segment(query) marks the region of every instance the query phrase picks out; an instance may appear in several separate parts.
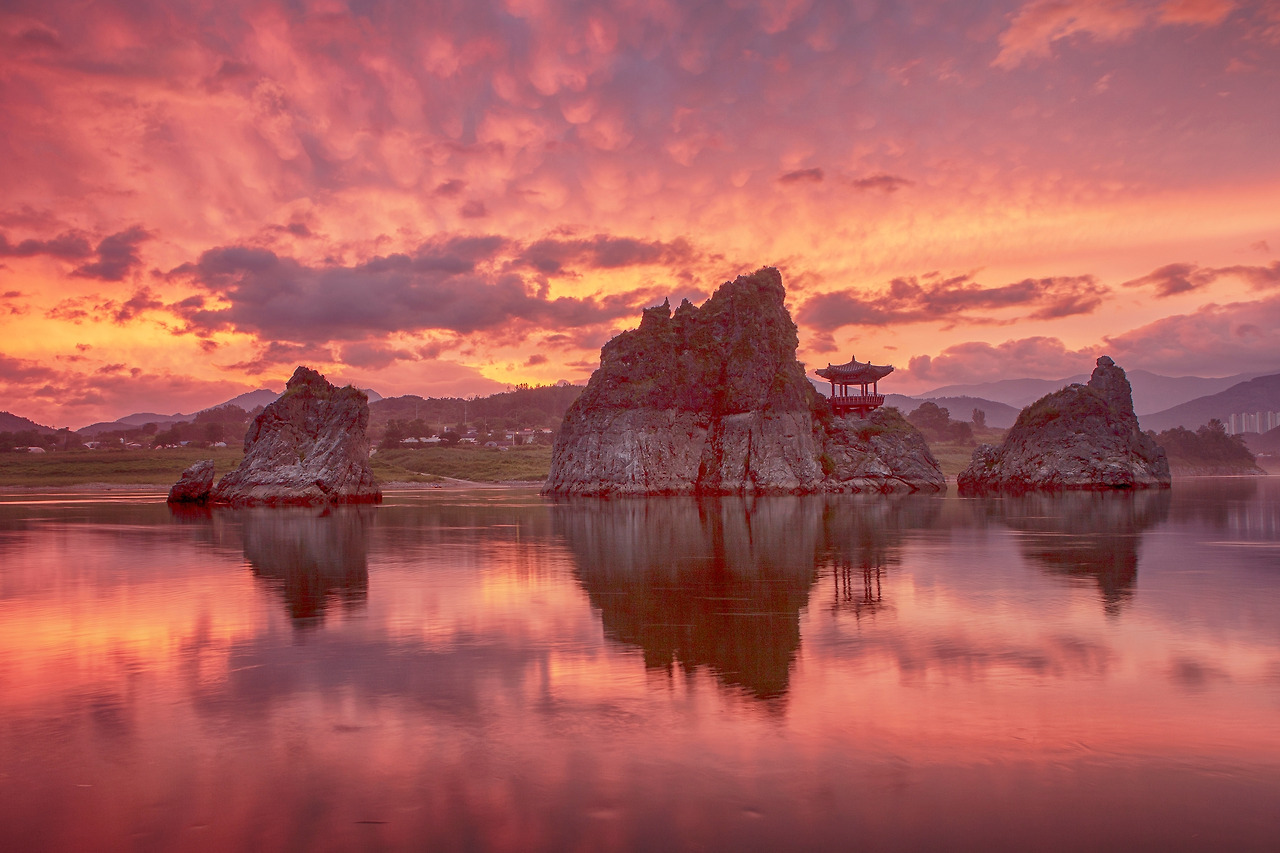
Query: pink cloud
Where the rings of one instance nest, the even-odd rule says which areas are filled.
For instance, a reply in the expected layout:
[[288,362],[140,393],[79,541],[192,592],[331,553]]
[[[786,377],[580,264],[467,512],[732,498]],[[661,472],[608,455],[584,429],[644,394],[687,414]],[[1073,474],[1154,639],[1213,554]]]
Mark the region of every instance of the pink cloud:
[[797,313],[797,320],[807,326],[826,332],[848,325],[875,326],[943,321],[958,324],[993,323],[989,312],[1007,309],[1021,309],[1021,316],[1033,319],[1050,319],[1095,311],[1109,290],[1090,275],[1028,279],[1002,286],[983,286],[966,274],[945,279],[926,276],[923,281],[915,277],[896,278],[885,290],[870,293],[842,290],[812,296],[803,303]]
[[1086,35],[1098,41],[1120,41],[1143,27],[1171,24],[1210,26],[1220,24],[1236,7],[1234,0],[1168,0],[1158,5],[1138,0],[1032,0],[1011,16],[1009,27],[999,36],[1000,52],[992,65],[1010,70],[1030,59],[1045,58],[1051,54],[1053,43],[1077,35]]
[[934,385],[982,382],[1021,377],[1044,378],[1059,378],[1081,372],[1101,353],[1093,346],[1071,351],[1060,339],[1050,337],[1031,337],[997,343],[971,342],[950,346],[933,356],[923,355],[912,357],[903,377],[916,385],[927,383]]
[[1125,359],[1134,365],[1165,373],[1207,376],[1223,376],[1248,371],[1280,371],[1280,295],[1257,301],[1205,305],[1193,313],[1170,316],[1122,334],[1104,337],[1105,345],[1117,360]]
[[1120,0],[1032,0],[1011,17],[1010,26],[999,36],[1000,52],[992,65],[1002,68],[1013,68],[1029,59],[1049,57],[1054,42],[1079,33],[1104,41],[1122,39],[1145,24],[1151,11],[1137,3]]
[[1162,21],[1175,24],[1195,24],[1214,25],[1222,22],[1238,5],[1234,0],[1168,0],[1160,6],[1158,14]]
[[164,413],[198,410],[252,389],[240,382],[203,380],[163,370],[155,371],[120,363],[112,363],[80,369],[61,369],[32,360],[0,356],[0,388],[6,397],[21,400],[18,413],[48,426],[80,426],[100,420],[111,420],[134,411],[154,411]]
[[1280,261],[1267,265],[1237,265],[1215,268],[1208,268],[1189,263],[1177,263],[1163,266],[1144,276],[1123,283],[1123,287],[1154,287],[1157,297],[1166,297],[1204,288],[1222,279],[1233,279],[1245,282],[1254,290],[1280,287]]

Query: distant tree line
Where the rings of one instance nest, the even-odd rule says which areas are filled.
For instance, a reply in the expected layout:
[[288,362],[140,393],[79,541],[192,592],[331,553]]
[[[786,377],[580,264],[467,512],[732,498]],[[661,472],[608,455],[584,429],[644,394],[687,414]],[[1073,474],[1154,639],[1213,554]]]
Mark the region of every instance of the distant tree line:
[[486,437],[510,430],[557,428],[569,407],[583,391],[582,386],[558,383],[544,386],[518,385],[507,391],[484,397],[425,398],[414,395],[383,399],[370,404],[370,431],[385,444],[394,444],[406,438],[439,435],[447,443],[456,443],[468,429],[475,429]]
[[1180,462],[1191,464],[1249,468],[1256,465],[1256,459],[1241,436],[1228,435],[1222,420],[1213,419],[1193,432],[1183,427],[1177,427],[1157,433],[1148,432],[1164,448],[1171,462]]
[[29,447],[40,447],[47,451],[75,449],[83,445],[83,438],[66,427],[55,432],[45,432],[33,429],[0,432],[0,452],[26,451]]
[[[907,416],[907,420],[923,434],[928,441],[970,444],[975,441],[971,424],[964,421],[956,421],[951,419],[949,410],[932,402],[924,402]],[[986,414],[974,409],[975,423],[979,414],[984,425]]]

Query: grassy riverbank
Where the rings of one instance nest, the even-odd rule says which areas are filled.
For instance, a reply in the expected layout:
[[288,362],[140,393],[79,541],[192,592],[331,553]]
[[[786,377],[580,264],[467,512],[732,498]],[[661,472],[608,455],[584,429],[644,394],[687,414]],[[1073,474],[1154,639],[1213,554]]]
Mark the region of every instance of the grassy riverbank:
[[242,457],[240,448],[169,449],[75,450],[41,454],[21,453],[0,453],[0,487],[59,487],[98,484],[121,485],[163,484],[167,486],[177,481],[182,471],[200,459],[214,459],[216,477],[236,468]]
[[491,483],[498,482],[541,482],[545,480],[550,469],[551,447],[546,445],[530,445],[502,450],[474,447],[430,447],[418,449],[401,449],[379,450],[372,459],[375,475],[385,481],[404,480],[389,472],[396,470],[421,476]]
[[[243,457],[240,448],[176,448],[172,449],[80,450],[40,454],[20,453],[0,453],[0,488],[72,487],[94,485],[154,485],[167,487],[175,483],[184,469],[200,459],[213,459],[217,478],[235,468]],[[550,463],[550,447],[532,446],[503,451],[481,448],[432,448],[417,450],[394,450],[378,452],[369,460],[375,476],[384,483],[429,483],[452,479],[489,483],[504,482],[540,482],[546,478]]]

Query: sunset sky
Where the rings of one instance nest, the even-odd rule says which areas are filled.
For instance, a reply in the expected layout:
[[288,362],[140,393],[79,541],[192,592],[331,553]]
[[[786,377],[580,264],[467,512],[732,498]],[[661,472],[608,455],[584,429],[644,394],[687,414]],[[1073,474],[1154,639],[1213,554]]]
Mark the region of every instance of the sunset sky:
[[600,345],[662,299],[703,301],[721,282],[770,264],[781,268],[806,365],[869,359],[899,368],[881,389],[912,394],[948,383],[1087,372],[1097,354],[1163,374],[1215,376],[1280,369],[1280,1],[1212,0],[1001,0],[969,3],[784,0],[569,2],[450,0],[432,3],[6,0],[0,14],[0,407],[51,426],[78,426],[138,411],[191,412],[260,386],[278,389],[299,362],[384,395],[485,395],[517,383],[584,382],[597,364]]

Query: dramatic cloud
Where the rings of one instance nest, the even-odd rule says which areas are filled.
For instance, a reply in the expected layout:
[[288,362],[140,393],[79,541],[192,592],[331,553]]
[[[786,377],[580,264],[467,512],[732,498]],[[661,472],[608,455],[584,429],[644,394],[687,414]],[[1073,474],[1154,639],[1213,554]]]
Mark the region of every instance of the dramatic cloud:
[[[1280,11],[1264,0],[1010,0],[995,3],[748,0],[730,3],[505,2],[411,4],[226,0],[215,8],[182,0],[75,4],[9,0],[0,14],[0,164],[0,294],[0,336],[6,356],[88,371],[127,358],[150,377],[172,368],[198,381],[242,383],[305,359],[335,373],[349,368],[382,393],[422,393],[447,364],[454,391],[585,376],[603,342],[665,296],[699,298],[725,279],[770,264],[783,269],[804,352],[847,347],[836,331],[880,327],[888,354],[940,353],[964,343],[974,328],[1033,319],[1072,352],[1160,316],[1160,296],[1190,292],[1228,304],[1273,291],[1280,112],[1273,108]],[[899,271],[982,270],[981,279],[921,276],[888,283]],[[1155,271],[1110,293],[1115,269]],[[95,344],[82,363],[60,360],[80,340]],[[1043,270],[1096,270],[1099,276],[1036,277]],[[31,400],[28,386],[0,385],[0,395]],[[832,293],[851,282],[875,286]]]
[[1167,297],[1206,287],[1221,279],[1237,279],[1246,283],[1254,290],[1280,287],[1280,261],[1266,266],[1235,265],[1217,268],[1209,268],[1187,263],[1176,263],[1163,266],[1144,276],[1122,283],[1126,287],[1153,287],[1158,297]]
[[702,258],[687,241],[682,239],[666,243],[659,241],[647,241],[599,234],[587,239],[556,238],[540,240],[523,247],[511,262],[514,267],[527,266],[545,274],[561,274],[571,267],[588,270],[614,269],[645,265],[659,265],[678,268],[700,262]]
[[1078,34],[1087,35],[1098,41],[1117,41],[1148,25],[1175,24],[1210,26],[1221,23],[1236,5],[1232,0],[1167,0],[1159,5],[1138,0],[1033,0],[1012,16],[1010,26],[998,37],[1001,51],[993,63],[997,68],[1014,68],[1028,59],[1049,57],[1053,43]]
[[783,184],[800,183],[805,182],[820,183],[825,179],[824,171],[820,168],[807,168],[809,169],[796,170],[785,173],[779,176],[778,181]]
[[1034,319],[1050,319],[1094,312],[1109,291],[1090,275],[1029,279],[999,287],[985,287],[973,281],[972,276],[965,275],[946,279],[926,279],[923,283],[915,277],[895,278],[887,290],[869,294],[841,291],[814,296],[804,302],[797,314],[799,321],[818,330],[829,331],[848,325],[874,326],[941,321],[952,323],[987,323],[994,322],[985,312],[1014,308],[1024,309],[1022,316]]
[[1091,364],[1098,354],[1094,348],[1071,350],[1060,339],[1049,337],[1028,337],[993,345],[985,342],[970,342],[948,347],[935,356],[923,355],[911,358],[907,371],[910,380],[938,385],[995,381],[1018,377],[1059,378],[1081,372],[1083,366]]
[[354,367],[377,370],[388,366],[397,361],[417,361],[420,357],[410,350],[375,343],[366,342],[345,345],[342,349],[341,359],[344,364]]
[[135,227],[110,235],[100,240],[96,248],[91,248],[88,236],[82,232],[68,231],[46,240],[28,238],[14,244],[4,235],[0,233],[0,257],[28,257],[43,255],[63,260],[76,261],[96,256],[96,260],[81,265],[73,270],[72,275],[106,281],[121,281],[128,274],[140,266],[139,246],[153,235],[140,227]]
[[862,191],[878,191],[888,194],[896,192],[900,189],[911,186],[913,182],[903,178],[886,174],[876,174],[861,178],[849,180],[850,184],[856,189]]
[[1122,334],[1106,337],[1104,342],[1118,362],[1174,375],[1223,376],[1242,372],[1280,370],[1280,295],[1253,302],[1237,302],[1223,305],[1209,304],[1190,314],[1171,316]]
[[110,282],[120,281],[142,264],[138,251],[140,244],[151,238],[151,234],[142,228],[134,226],[126,231],[111,235],[101,240],[96,249],[97,260],[79,267],[73,271],[73,275]]
[[273,341],[259,349],[253,358],[228,365],[229,369],[240,371],[256,377],[273,370],[285,370],[289,365],[306,364],[328,364],[338,360],[332,348],[324,345],[305,343],[299,344],[277,341]]
[[[440,238],[423,244],[413,253],[377,256],[356,265],[309,265],[262,248],[235,246],[206,250],[197,262],[182,265],[167,273],[166,279],[187,281],[218,297],[213,303],[197,296],[168,306],[198,335],[223,330],[247,332],[275,341],[358,340],[377,334],[439,330],[468,334],[514,327],[573,328],[599,324],[635,314],[649,291],[631,291],[591,297],[551,297],[545,279],[526,277],[522,270],[573,277],[576,269],[609,269],[693,261],[696,255],[685,241],[668,244],[596,235],[589,239],[543,239],[525,246],[497,236]],[[144,293],[134,298],[148,308]]]
[[93,254],[90,242],[83,233],[69,231],[46,240],[26,239],[14,244],[4,235],[0,233],[0,256],[17,257],[29,257],[39,255],[45,255],[66,260],[77,260],[88,257]]
[[23,415],[47,426],[82,426],[104,410],[118,412],[117,416],[136,411],[190,411],[252,389],[242,383],[230,381],[206,381],[166,371],[150,371],[120,363],[105,364],[89,370],[63,370],[27,359],[13,358],[0,354],[0,380],[10,393],[23,399]]

